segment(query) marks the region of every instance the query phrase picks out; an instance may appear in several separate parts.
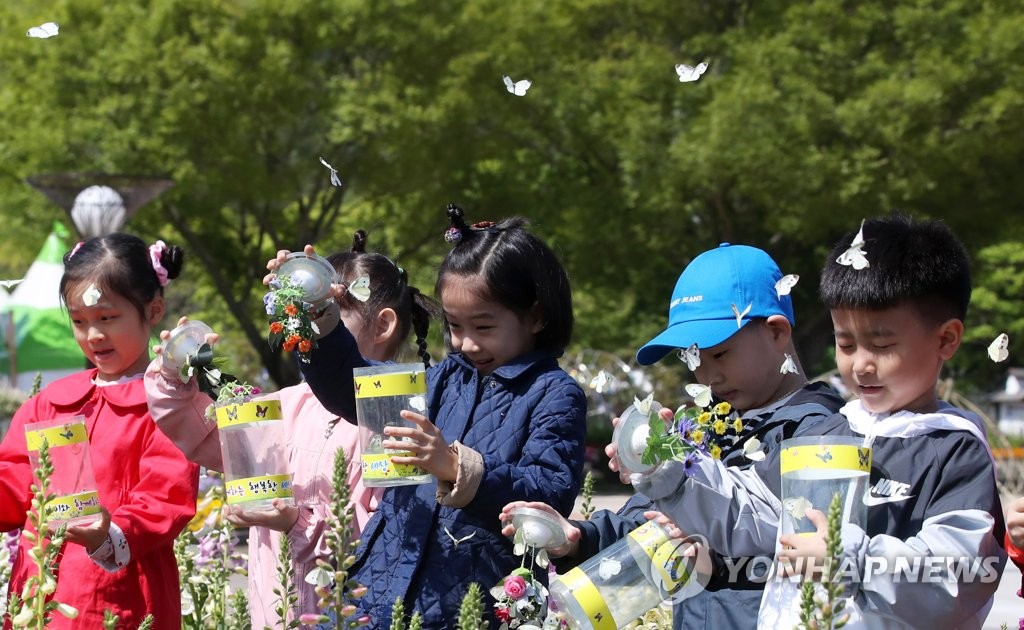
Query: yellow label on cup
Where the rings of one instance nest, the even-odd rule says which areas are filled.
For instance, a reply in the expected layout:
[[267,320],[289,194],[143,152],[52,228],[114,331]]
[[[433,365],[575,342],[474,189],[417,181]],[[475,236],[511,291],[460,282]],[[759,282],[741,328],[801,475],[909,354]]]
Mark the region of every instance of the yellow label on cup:
[[567,572],[563,577],[559,578],[572,593],[590,621],[595,630],[616,630],[617,625],[605,601],[599,591],[586,574],[580,568],[576,567]]
[[871,467],[871,449],[867,447],[860,447],[852,445],[829,444],[787,447],[783,449],[780,458],[780,468],[782,474],[808,469],[829,469],[855,471],[870,473]]
[[224,405],[216,407],[217,424],[219,429],[255,422],[278,421],[282,419],[281,404],[278,399],[269,399],[265,400],[257,400],[241,403]]
[[44,439],[48,442],[50,448],[65,446],[73,444],[87,442],[88,438],[84,422],[78,421],[63,425],[40,430],[32,430],[26,431],[26,442],[28,451],[38,451]]
[[82,493],[60,496],[48,502],[46,507],[48,518],[57,521],[64,521],[101,513],[97,491],[88,491]]
[[238,479],[225,482],[225,490],[228,504],[231,505],[259,500],[278,498],[289,498],[294,496],[291,474],[276,474]]
[[424,370],[402,372],[354,377],[354,382],[356,398],[369,398],[391,396],[408,396],[427,393],[426,374]]
[[686,563],[686,559],[682,554],[685,543],[681,540],[669,540],[659,545],[652,558],[652,565],[656,573],[661,579],[660,588],[670,594],[675,592],[686,583],[691,575]]
[[654,561],[656,553],[661,546],[669,540],[664,530],[653,521],[649,521],[631,531],[628,535],[631,540],[636,543],[647,557]]
[[389,459],[395,456],[406,457],[413,456],[413,452],[405,451],[398,451],[389,453],[361,454],[362,478],[367,479],[389,479],[410,477],[428,474],[425,470],[411,464],[396,464]]

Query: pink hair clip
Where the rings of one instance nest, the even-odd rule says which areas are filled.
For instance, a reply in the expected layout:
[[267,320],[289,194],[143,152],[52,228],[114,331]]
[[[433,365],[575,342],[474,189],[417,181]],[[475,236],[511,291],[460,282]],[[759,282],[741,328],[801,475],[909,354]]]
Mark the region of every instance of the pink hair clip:
[[149,246],[149,252],[151,261],[153,268],[157,275],[160,286],[165,286],[168,282],[168,271],[162,264],[161,260],[163,252],[168,248],[162,240],[158,240],[153,244]]
[[68,256],[69,260],[71,258],[77,253],[84,243],[84,241],[79,241],[73,248]]

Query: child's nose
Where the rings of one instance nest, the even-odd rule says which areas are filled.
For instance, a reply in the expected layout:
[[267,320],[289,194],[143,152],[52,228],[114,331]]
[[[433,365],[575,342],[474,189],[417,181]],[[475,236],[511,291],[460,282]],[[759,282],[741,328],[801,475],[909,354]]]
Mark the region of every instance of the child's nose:
[[470,353],[478,351],[480,347],[471,336],[463,336],[461,342],[460,351],[464,353]]
[[858,350],[853,357],[853,368],[855,373],[860,374],[870,374],[875,372],[875,363],[874,356],[872,353],[862,350]]
[[104,336],[103,332],[99,328],[95,326],[89,326],[87,333],[87,338],[90,342],[102,340]]

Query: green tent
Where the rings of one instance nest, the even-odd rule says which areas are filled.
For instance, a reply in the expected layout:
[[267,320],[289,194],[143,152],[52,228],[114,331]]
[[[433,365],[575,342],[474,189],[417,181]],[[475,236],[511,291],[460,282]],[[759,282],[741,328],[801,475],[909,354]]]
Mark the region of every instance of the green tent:
[[43,373],[43,384],[80,370],[85,366],[85,358],[74,339],[67,315],[61,304],[59,293],[59,283],[63,273],[63,255],[69,248],[66,242],[69,233],[64,226],[55,222],[52,230],[35,260],[26,273],[23,280],[0,306],[0,322],[3,328],[3,347],[0,353],[0,374],[5,375],[14,386],[27,392],[37,372]]

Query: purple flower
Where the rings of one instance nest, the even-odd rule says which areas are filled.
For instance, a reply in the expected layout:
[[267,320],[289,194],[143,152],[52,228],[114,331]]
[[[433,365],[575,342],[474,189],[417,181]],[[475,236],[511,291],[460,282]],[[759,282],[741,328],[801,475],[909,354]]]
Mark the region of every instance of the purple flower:
[[269,315],[274,315],[276,310],[274,303],[275,295],[272,291],[265,294],[263,301],[265,306],[266,314]]

